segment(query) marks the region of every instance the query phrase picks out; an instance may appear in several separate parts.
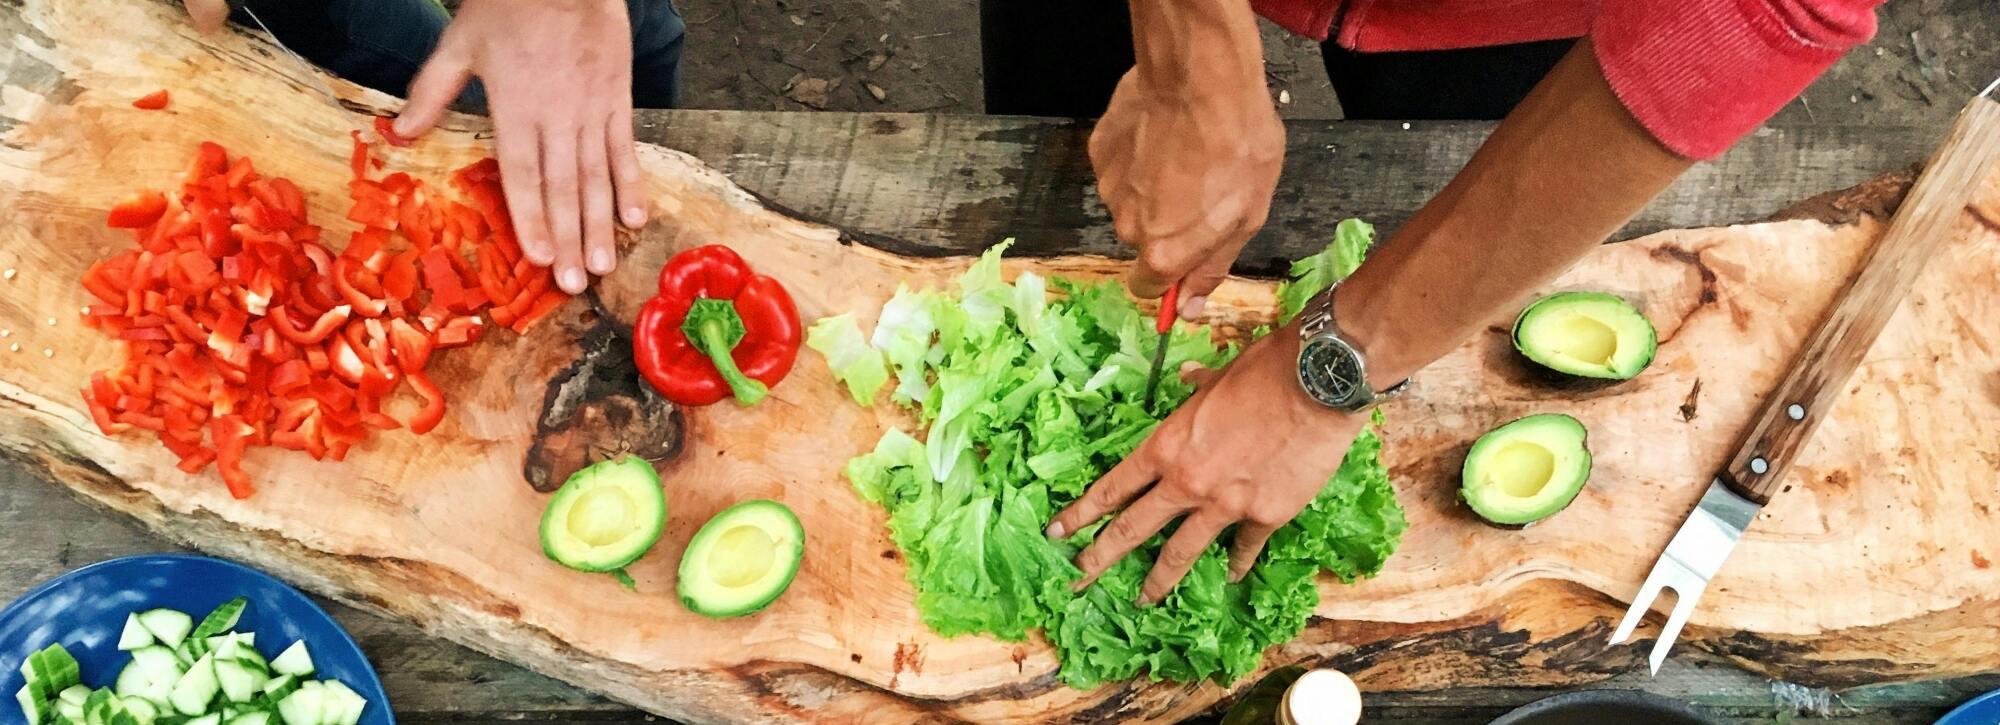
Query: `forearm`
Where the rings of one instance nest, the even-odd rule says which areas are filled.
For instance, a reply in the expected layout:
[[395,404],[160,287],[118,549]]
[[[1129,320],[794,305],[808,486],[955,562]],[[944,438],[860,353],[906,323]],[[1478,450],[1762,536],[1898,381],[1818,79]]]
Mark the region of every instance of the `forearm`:
[[1668,151],[1633,119],[1608,88],[1587,40],[1579,43],[1496,129],[1462,171],[1340,287],[1335,318],[1366,352],[1371,380],[1378,388],[1408,376],[1462,343],[1501,310],[1555,277],[1624,224],[1693,163]]
[[1263,88],[1263,57],[1255,16],[1247,0],[1130,0],[1137,74],[1154,88],[1177,88],[1191,94],[1239,92],[1246,87]]

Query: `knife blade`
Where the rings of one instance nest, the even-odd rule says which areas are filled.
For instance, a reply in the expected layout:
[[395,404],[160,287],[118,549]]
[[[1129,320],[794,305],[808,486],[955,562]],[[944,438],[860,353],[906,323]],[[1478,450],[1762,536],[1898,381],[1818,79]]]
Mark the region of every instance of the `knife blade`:
[[1143,398],[1142,407],[1150,411],[1162,374],[1170,335],[1176,315],[1176,311],[1180,290],[1180,282],[1175,282],[1169,286],[1162,298],[1156,316],[1156,330],[1158,337]]
[[1613,646],[1628,640],[1663,589],[1673,589],[1677,599],[1647,659],[1655,675],[1707,587],[1763,506],[1784,489],[1778,484],[1924,267],[1924,263],[1944,244],[1974,191],[2000,164],[2000,103],[1990,98],[1993,86],[1967,104],[1948,136],[1896,212],[1884,234],[1795,359],[1776,389],[1765,399],[1729,462],[1714,477],[1695,509],[1676,532],[1646,578],[1610,641]]
[[336,109],[350,126],[366,135],[370,132],[368,126],[357,119],[356,114],[343,104],[339,96],[325,80],[320,69],[290,49],[248,5],[247,0],[231,0],[228,4],[234,10],[239,10],[270,38],[270,42],[291,59],[298,73],[325,101]]

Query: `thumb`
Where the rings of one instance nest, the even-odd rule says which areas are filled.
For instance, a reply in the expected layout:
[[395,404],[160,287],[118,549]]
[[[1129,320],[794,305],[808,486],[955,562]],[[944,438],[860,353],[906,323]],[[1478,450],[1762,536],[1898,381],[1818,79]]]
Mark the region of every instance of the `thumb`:
[[1183,363],[1178,371],[1182,380],[1198,389],[1205,388],[1222,374],[1222,369],[1207,367],[1198,362],[1190,360]]
[[200,32],[206,34],[215,32],[223,28],[230,13],[226,0],[184,0],[183,4],[190,17],[191,24]]
[[1208,295],[1218,288],[1228,275],[1241,245],[1232,245],[1215,253],[1192,269],[1183,280],[1178,312],[1181,318],[1192,322],[1197,321],[1204,311]]
[[469,54],[448,27],[437,48],[411,82],[408,100],[394,122],[393,129],[396,135],[405,138],[414,138],[430,130],[441,119],[451,103],[468,82],[472,74]]

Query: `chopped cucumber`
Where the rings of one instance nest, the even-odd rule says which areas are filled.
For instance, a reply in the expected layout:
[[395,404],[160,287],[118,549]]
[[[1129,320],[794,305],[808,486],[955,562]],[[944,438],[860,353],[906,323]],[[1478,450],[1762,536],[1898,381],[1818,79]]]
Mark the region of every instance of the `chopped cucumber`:
[[178,712],[188,715],[198,715],[206,713],[220,688],[216,676],[213,660],[204,657],[192,666],[188,671],[174,686],[168,700]]
[[61,702],[73,704],[80,707],[87,699],[91,692],[90,688],[79,684],[70,686],[58,693],[58,698]]
[[105,688],[98,688],[92,692],[85,702],[84,707],[85,720],[90,725],[104,725],[108,717],[106,713],[114,696],[110,690]]
[[187,614],[176,610],[160,608],[138,613],[136,617],[141,625],[154,637],[167,647],[179,647],[187,637],[194,626],[191,617]]
[[193,653],[191,644],[185,641],[176,647],[173,652],[177,661],[183,669],[190,667],[199,657]]
[[155,638],[139,621],[136,612],[128,615],[128,616],[116,648],[122,651],[128,651],[155,644]]
[[244,597],[237,597],[224,603],[208,614],[194,630],[190,636],[196,639],[202,639],[221,634],[235,627],[248,602]]
[[215,660],[216,675],[222,690],[229,701],[241,703],[252,700],[268,680],[268,676],[262,669],[236,659]]
[[49,720],[54,708],[46,698],[30,683],[22,686],[16,693],[16,697],[25,718],[30,725],[37,725]]
[[58,699],[56,703],[56,712],[63,719],[78,725],[84,722],[84,709],[80,701],[74,703]]
[[225,725],[267,725],[270,721],[271,713],[264,711],[252,711],[239,714],[227,721]]
[[217,714],[210,714],[188,720],[184,725],[221,725],[221,717]]
[[121,703],[127,712],[142,725],[151,725],[158,718],[158,709],[149,699],[128,697],[121,699]]
[[285,674],[273,678],[266,682],[262,689],[265,695],[274,702],[282,699],[298,689],[299,684],[296,676]]
[[272,670],[280,674],[290,675],[301,678],[314,672],[314,666],[304,641],[300,640],[294,643],[270,661],[269,665]]
[[80,682],[80,666],[60,644],[51,644],[45,649],[32,653],[21,666],[20,670],[23,675],[26,687],[42,700],[52,699],[58,692]]
[[324,680],[326,691],[331,696],[336,695],[341,705],[330,722],[334,725],[358,725],[361,715],[367,704],[367,700],[344,684],[336,680]]
[[285,725],[321,725],[323,712],[323,689],[303,686],[278,703],[278,714]]

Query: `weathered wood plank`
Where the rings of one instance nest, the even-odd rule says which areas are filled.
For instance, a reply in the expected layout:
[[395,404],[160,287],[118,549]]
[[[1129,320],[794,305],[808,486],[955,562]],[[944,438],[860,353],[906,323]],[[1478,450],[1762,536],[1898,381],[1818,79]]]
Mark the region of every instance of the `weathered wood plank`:
[[[777,205],[878,238],[896,252],[908,254],[962,253],[1014,236],[1021,253],[1044,255],[1083,253],[1124,256],[1095,192],[1086,152],[1087,122],[1007,117],[708,111],[655,111],[640,114],[639,138],[691,153]],[[1339,219],[1358,215],[1386,231],[1396,228],[1454,174],[1492,128],[1487,122],[1424,123],[1405,131],[1398,123],[1293,120],[1288,125],[1289,152],[1268,226],[1248,247],[1237,271],[1252,274],[1274,273],[1284,261],[1319,249]],[[1873,176],[1921,162],[1940,140],[1942,130],[1926,127],[1803,126],[1763,129],[1719,160],[1699,165],[1639,214],[1616,238],[1626,239],[1665,229],[1714,226],[1764,219],[1804,197],[1857,184]]]
[[[379,670],[402,722],[412,725],[465,725],[473,723],[591,723],[597,725],[635,725],[667,722],[519,667],[421,633],[414,627],[315,596],[359,642]],[[181,550],[126,519],[88,505],[16,461],[0,457],[0,526],[9,556],[0,558],[0,601],[12,599],[43,580],[84,564],[127,555]],[[1776,707],[1767,679],[1731,667],[1693,664],[1675,659],[1655,679],[1634,673],[1589,686],[1595,688],[1640,689],[1693,702],[1733,723],[1767,725]],[[1507,710],[1552,694],[1548,688],[1454,688],[1424,692],[1393,692],[1368,695],[1370,720],[1418,725],[1484,724]],[[2000,673],[1981,676],[1874,687],[1842,693],[1834,722],[1901,724],[1929,723],[1964,699],[2000,686]]]

